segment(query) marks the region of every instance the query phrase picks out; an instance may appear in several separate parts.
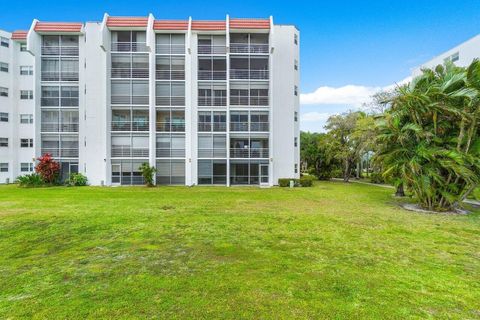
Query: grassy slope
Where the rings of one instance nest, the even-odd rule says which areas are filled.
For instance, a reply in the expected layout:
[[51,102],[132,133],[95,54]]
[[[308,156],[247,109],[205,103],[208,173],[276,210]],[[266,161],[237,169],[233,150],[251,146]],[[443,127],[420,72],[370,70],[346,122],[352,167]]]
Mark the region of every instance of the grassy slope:
[[469,216],[425,215],[403,211],[393,204],[391,190],[358,184],[320,183],[311,189],[206,188],[67,188],[21,189],[11,186],[0,188],[0,318],[18,317],[57,318],[153,317],[174,318],[342,318],[400,318],[411,317],[480,318],[480,215],[476,213]]

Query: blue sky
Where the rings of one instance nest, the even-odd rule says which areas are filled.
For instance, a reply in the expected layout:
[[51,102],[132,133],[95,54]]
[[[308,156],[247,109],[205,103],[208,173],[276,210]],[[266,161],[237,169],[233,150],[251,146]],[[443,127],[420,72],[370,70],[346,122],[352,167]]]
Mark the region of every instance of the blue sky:
[[101,21],[104,12],[114,15],[145,15],[151,12],[158,18],[186,18],[191,15],[195,19],[223,19],[227,13],[234,17],[267,17],[273,14],[275,24],[294,24],[301,30],[301,90],[303,94],[311,93],[321,87],[328,87],[325,94],[330,94],[331,98],[320,104],[302,104],[302,129],[317,131],[321,130],[328,115],[358,107],[348,101],[343,101],[341,97],[345,90],[335,90],[350,85],[356,86],[347,88],[369,92],[398,82],[410,75],[411,69],[450,48],[480,33],[480,0],[449,1],[437,0],[414,0],[392,1],[383,0],[355,1],[269,1],[265,0],[209,1],[157,1],[139,0],[73,1],[67,0],[25,1],[9,1],[0,12],[0,28],[9,31],[28,28],[33,18],[45,21]]

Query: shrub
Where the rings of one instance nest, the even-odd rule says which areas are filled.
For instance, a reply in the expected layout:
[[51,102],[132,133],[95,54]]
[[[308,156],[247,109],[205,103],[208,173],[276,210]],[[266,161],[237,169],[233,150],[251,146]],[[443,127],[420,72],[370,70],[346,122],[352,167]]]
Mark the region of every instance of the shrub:
[[44,185],[44,181],[40,175],[36,173],[31,173],[33,174],[29,174],[17,177],[16,182],[22,187],[38,187]]
[[291,179],[292,180],[296,181],[295,180],[295,179],[284,178],[280,178],[278,181],[279,186],[282,187],[289,187]]
[[65,184],[68,186],[86,186],[88,182],[88,180],[86,176],[81,173],[71,173],[69,178],[65,181]]
[[144,179],[145,183],[147,187],[153,187],[154,185],[153,180],[154,182],[154,176],[156,172],[156,168],[152,166],[151,166],[147,163],[143,163],[139,168],[141,172]]
[[373,183],[377,184],[381,184],[385,183],[385,180],[382,174],[381,173],[373,172],[375,173],[371,173],[370,178],[370,182]]
[[35,168],[35,172],[39,175],[45,183],[51,184],[57,181],[60,169],[60,164],[54,160],[51,155],[51,154],[47,153],[37,159],[39,162]]
[[299,183],[301,187],[312,187],[314,179],[313,177],[309,176],[304,176],[299,179]]

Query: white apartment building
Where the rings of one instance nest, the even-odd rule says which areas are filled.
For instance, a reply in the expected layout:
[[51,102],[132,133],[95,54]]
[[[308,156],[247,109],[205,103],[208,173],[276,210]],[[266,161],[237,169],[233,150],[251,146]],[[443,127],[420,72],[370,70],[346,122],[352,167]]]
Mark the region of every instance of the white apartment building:
[[144,183],[138,167],[146,161],[157,168],[156,183],[178,185],[276,185],[279,178],[299,178],[299,31],[292,25],[273,25],[273,19],[235,19],[228,16],[222,21],[180,20],[158,20],[153,17],[112,17],[105,13],[102,22],[65,23],[33,21],[29,31],[0,32],[0,183],[11,182],[18,176],[32,171],[35,158],[46,153],[52,154],[61,164],[62,178],[66,178],[72,171],[86,174],[91,185],[134,185]]
[[480,34],[471,39],[443,53],[429,61],[414,69],[412,73],[413,77],[420,75],[422,69],[431,69],[448,61],[450,61],[461,67],[466,67],[470,65],[474,59],[480,58]]

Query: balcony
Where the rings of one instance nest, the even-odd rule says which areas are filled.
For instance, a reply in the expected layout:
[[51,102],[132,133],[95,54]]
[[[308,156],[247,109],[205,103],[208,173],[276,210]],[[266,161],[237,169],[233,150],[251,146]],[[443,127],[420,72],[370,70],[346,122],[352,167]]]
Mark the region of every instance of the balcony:
[[70,98],[64,97],[61,98],[57,97],[53,97],[51,98],[41,98],[41,106],[44,107],[78,107],[79,105],[79,99],[78,97],[74,98]]
[[215,123],[209,122],[198,122],[198,131],[201,132],[212,132],[212,128],[214,132],[225,132],[226,130],[226,123],[222,122],[224,123],[217,122],[219,123],[213,122]]
[[77,158],[79,154],[78,148],[41,148],[41,154],[49,153],[50,154],[55,158]]
[[44,133],[56,132],[60,132],[69,133],[67,132],[74,133],[78,133],[79,125],[78,123],[68,123],[48,122],[42,122],[41,125],[41,132]]
[[230,72],[230,79],[239,80],[269,80],[269,70],[263,70],[241,69],[231,69]]
[[161,148],[157,148],[156,151],[156,157],[159,158],[173,158],[177,157],[180,158],[184,158],[185,156],[185,148],[181,149]]
[[227,100],[227,98],[225,97],[198,97],[198,106],[226,106]]
[[78,81],[79,79],[79,73],[77,72],[69,72],[61,71],[63,72],[55,71],[42,71],[41,74],[41,80],[44,81],[54,81],[52,82],[64,81],[68,82],[72,81]]
[[202,70],[198,70],[198,80],[226,80],[226,71],[220,71]]
[[156,105],[159,106],[185,106],[185,97],[183,96],[170,96],[158,97],[157,95],[156,100]]
[[244,43],[231,43],[230,46],[230,53],[249,54],[268,54],[269,50],[269,45],[267,44],[249,44],[251,45]]
[[185,45],[183,44],[157,44],[156,47],[156,54],[175,55],[184,55],[185,53]]
[[227,156],[227,152],[226,148],[200,148],[198,150],[198,157],[201,158],[226,158]]
[[111,47],[111,51],[114,52],[147,52],[147,49],[146,42],[112,42]]
[[267,148],[230,148],[230,157],[233,158],[269,158],[269,149]]
[[156,80],[185,80],[185,70],[157,70],[156,73]]
[[156,125],[156,131],[159,132],[185,132],[185,122],[157,122]]
[[149,96],[147,95],[133,95],[135,96],[129,95],[112,95],[111,98],[111,104],[124,105],[148,105],[149,103]]
[[41,54],[45,56],[78,56],[79,54],[79,47],[77,46],[42,46],[41,49]]
[[230,122],[230,131],[241,132],[249,131],[249,126],[248,122]]
[[251,122],[250,125],[250,131],[253,132],[268,132],[269,130],[269,122]]
[[224,45],[198,45],[198,54],[201,55],[220,54],[226,54],[226,46]]
[[149,78],[149,69],[147,68],[112,68],[111,71],[111,78],[125,78],[144,79]]
[[138,148],[132,147],[128,145],[112,145],[111,150],[111,156],[114,157],[140,157],[144,158],[149,156],[149,149],[147,148]]
[[268,106],[269,104],[269,97],[267,96],[231,96],[230,99],[230,105],[247,106]]
[[111,131],[137,131],[135,132],[142,131],[149,131],[149,122],[147,121],[128,121],[119,120],[115,121],[111,121]]

